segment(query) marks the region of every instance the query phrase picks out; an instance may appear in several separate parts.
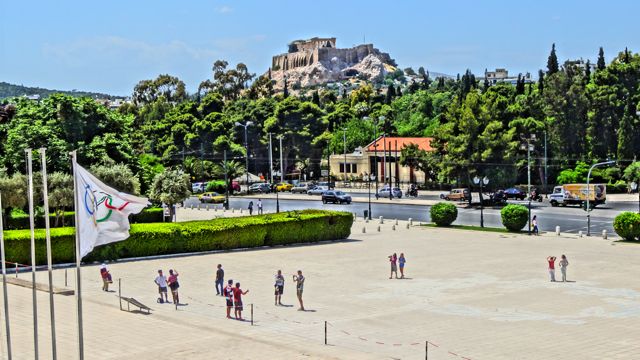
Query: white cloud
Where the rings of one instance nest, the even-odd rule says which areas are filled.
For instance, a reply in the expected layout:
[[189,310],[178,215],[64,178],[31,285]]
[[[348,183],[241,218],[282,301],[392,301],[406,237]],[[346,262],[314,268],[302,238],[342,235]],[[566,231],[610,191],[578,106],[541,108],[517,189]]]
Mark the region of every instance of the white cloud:
[[216,10],[219,13],[223,14],[227,14],[233,12],[233,8],[229,7],[231,6],[224,5],[224,6],[217,7]]

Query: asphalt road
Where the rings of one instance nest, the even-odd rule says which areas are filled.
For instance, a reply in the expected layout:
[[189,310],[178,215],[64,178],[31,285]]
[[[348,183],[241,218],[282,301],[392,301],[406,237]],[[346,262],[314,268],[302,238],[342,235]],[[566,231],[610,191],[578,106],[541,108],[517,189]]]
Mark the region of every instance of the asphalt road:
[[[586,235],[587,225],[587,219],[585,211],[576,207],[551,207],[547,202],[541,203],[532,203],[532,216],[537,214],[540,231],[555,231],[555,226],[560,226],[562,232],[576,233],[582,230]],[[372,200],[371,208],[373,219],[382,216],[386,219],[395,219],[406,220],[411,218],[416,221],[429,222],[429,206],[419,205],[403,204],[403,199],[396,199],[397,203],[391,204],[379,204]],[[593,210],[591,218],[591,233],[600,235],[604,228],[608,233],[614,234],[612,226],[613,218],[621,211],[637,211],[637,203],[631,202],[620,202],[616,203],[609,203]],[[307,209],[316,209],[339,210],[354,212],[361,218],[364,214],[364,210],[368,210],[368,203],[355,202],[349,205],[327,204],[322,204],[319,196],[310,196],[308,200],[288,200],[280,199],[280,211]],[[458,217],[455,224],[470,225],[479,225],[481,213],[480,208],[470,208],[458,207]],[[499,208],[486,208],[482,211],[484,218],[484,225],[490,227],[502,227]],[[230,207],[247,209],[249,201],[257,200],[239,197],[230,197]],[[276,201],[272,199],[262,199],[265,210],[272,211],[276,209]],[[184,202],[186,206],[199,203],[197,199],[193,197]],[[526,206],[528,201],[510,201],[510,203],[519,203]]]

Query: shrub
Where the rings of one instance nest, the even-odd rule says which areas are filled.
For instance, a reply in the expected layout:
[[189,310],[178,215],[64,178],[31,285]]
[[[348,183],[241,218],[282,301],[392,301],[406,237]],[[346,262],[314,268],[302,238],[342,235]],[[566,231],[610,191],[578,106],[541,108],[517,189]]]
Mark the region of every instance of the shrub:
[[448,226],[452,224],[456,220],[458,213],[457,207],[453,204],[444,202],[440,202],[431,207],[430,212],[431,221],[435,223],[438,226]]
[[[126,240],[98,247],[83,259],[86,262],[118,259],[123,258],[241,248],[246,248],[343,239],[349,237],[353,220],[352,214],[344,212],[313,210],[298,211],[248,217],[222,218],[212,220],[175,223],[163,223],[131,224],[130,237]],[[54,263],[69,263],[75,261],[75,234],[73,227],[51,229],[52,251]],[[30,230],[5,231],[7,261],[30,264]],[[36,229],[36,252],[38,264],[46,264],[46,251],[44,229]]]
[[635,213],[631,212],[622,212],[614,218],[613,226],[614,230],[619,236],[625,240],[638,240],[640,237],[640,214]]
[[[141,213],[130,216],[131,223],[142,223],[163,222],[163,208],[146,208]],[[29,214],[14,212],[6,222],[5,227],[7,229],[13,230],[28,229],[30,228],[29,219]],[[56,217],[54,213],[50,213],[50,228],[61,227],[64,222],[64,226],[73,226],[75,221],[74,212],[68,211],[63,214],[64,220],[60,219],[56,227]],[[44,215],[36,215],[34,222],[36,228],[44,228],[45,226]]]
[[504,207],[501,211],[501,216],[502,224],[510,231],[518,232],[527,224],[528,220],[528,208],[522,205],[516,205],[512,204]]
[[205,190],[206,192],[210,192],[225,193],[225,184],[224,180],[214,180],[208,182]]

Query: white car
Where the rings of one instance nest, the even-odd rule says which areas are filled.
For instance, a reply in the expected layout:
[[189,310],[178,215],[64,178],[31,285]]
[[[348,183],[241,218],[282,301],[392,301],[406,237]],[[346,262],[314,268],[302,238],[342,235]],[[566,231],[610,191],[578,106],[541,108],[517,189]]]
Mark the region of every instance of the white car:
[[307,194],[310,195],[322,195],[326,190],[327,192],[328,188],[327,186],[318,186],[314,188],[307,191]]

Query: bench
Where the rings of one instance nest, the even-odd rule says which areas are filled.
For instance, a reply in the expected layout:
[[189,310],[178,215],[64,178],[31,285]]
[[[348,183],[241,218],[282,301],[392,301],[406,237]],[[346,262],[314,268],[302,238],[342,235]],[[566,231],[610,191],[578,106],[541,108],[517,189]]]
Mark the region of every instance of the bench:
[[122,311],[122,300],[124,300],[127,304],[127,311],[131,312],[130,311],[130,305],[132,305],[139,308],[140,311],[145,310],[146,310],[149,315],[152,309],[133,298],[132,297],[128,297],[120,296],[120,301],[121,299],[120,307]]

